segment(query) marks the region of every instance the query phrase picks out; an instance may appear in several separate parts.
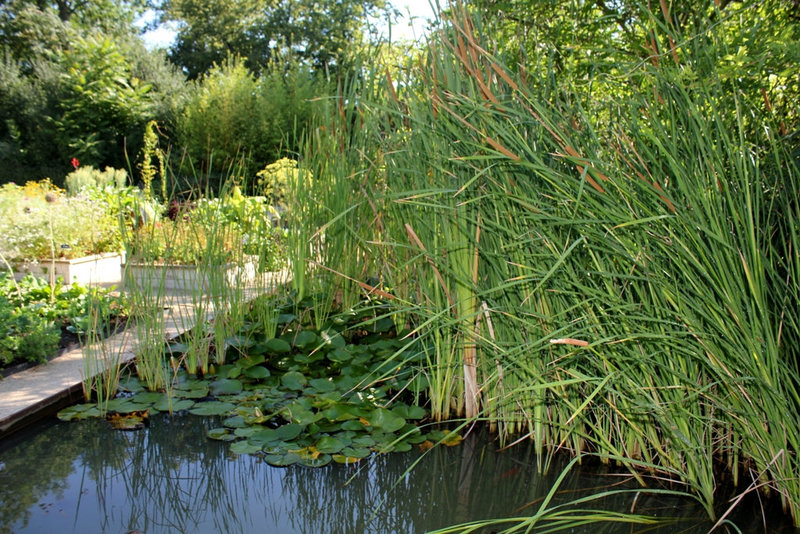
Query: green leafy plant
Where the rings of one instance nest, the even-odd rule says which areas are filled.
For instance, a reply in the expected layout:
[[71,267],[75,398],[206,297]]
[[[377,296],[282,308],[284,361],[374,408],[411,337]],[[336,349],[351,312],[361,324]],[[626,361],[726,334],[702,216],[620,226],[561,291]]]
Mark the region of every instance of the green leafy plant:
[[0,273],[0,348],[0,365],[4,366],[16,362],[43,362],[55,355],[63,333],[67,332],[80,337],[85,335],[91,330],[102,336],[106,336],[116,328],[117,320],[128,316],[128,301],[124,297],[112,295],[112,289],[86,287],[76,284],[64,287],[58,278],[53,286],[46,280],[28,275],[18,282],[6,273]]

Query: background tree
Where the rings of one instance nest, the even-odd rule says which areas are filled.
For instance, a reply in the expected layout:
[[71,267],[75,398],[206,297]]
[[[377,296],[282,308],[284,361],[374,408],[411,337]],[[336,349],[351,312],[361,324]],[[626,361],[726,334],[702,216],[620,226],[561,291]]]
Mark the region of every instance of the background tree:
[[84,165],[127,167],[126,152],[135,155],[146,121],[157,116],[161,119],[176,114],[172,110],[181,103],[180,93],[185,90],[185,78],[168,65],[163,53],[147,51],[138,36],[133,21],[144,2],[104,0],[97,2],[41,2],[14,0],[0,4],[0,48],[2,59],[0,66],[0,159],[4,166],[4,181],[21,181],[51,177],[58,183],[71,170],[70,159],[76,156]]
[[170,52],[171,59],[185,71],[190,78],[196,78],[208,71],[215,64],[222,64],[229,56],[240,56],[247,68],[257,75],[268,66],[271,58],[289,52],[318,70],[328,71],[343,67],[348,51],[362,42],[369,17],[385,7],[385,0],[355,0],[344,2],[337,0],[296,0],[288,1],[262,0],[222,0],[215,2],[205,2],[201,0],[166,0],[161,7],[163,20],[177,21],[180,25],[176,42]]

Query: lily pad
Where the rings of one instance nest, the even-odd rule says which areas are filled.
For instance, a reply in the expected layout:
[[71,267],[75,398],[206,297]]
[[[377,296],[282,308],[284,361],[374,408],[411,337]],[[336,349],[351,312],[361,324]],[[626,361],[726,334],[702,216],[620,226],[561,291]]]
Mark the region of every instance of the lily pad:
[[404,418],[389,410],[382,408],[377,408],[371,413],[367,419],[370,425],[375,428],[380,429],[386,432],[393,432],[402,428],[406,423]]
[[271,354],[282,354],[287,353],[291,351],[291,345],[284,340],[277,338],[269,339],[265,344],[266,351]]
[[301,349],[305,349],[310,347],[318,343],[319,339],[316,333],[309,330],[302,330],[296,334],[293,344],[297,347]]
[[195,405],[195,401],[188,399],[181,399],[173,398],[170,404],[170,400],[166,395],[162,395],[161,399],[153,405],[153,408],[161,412],[169,412],[171,407],[173,412],[178,411],[187,410],[191,408]]
[[204,384],[202,387],[198,387],[190,389],[173,389],[172,393],[174,397],[185,399],[200,399],[208,396],[209,392],[208,386]]
[[407,420],[417,420],[425,418],[426,413],[425,409],[419,406],[409,406],[404,404],[400,404],[393,407],[391,411]]
[[264,460],[269,464],[273,466],[279,467],[283,467],[287,466],[292,465],[301,461],[300,456],[294,453],[286,453],[288,454],[274,455],[269,455],[265,456]]
[[323,393],[331,392],[336,390],[337,388],[336,384],[333,383],[333,381],[327,378],[317,378],[311,379],[308,383],[316,392]]
[[236,439],[236,435],[232,433],[226,428],[212,428],[207,432],[207,436],[212,439],[223,441],[232,441]]
[[282,385],[288,389],[295,390],[302,390],[307,383],[307,379],[302,373],[295,371],[291,371],[286,373],[281,377],[281,381]]
[[312,457],[303,457],[298,463],[303,466],[315,468],[322,467],[328,464],[332,461],[331,455],[327,454],[322,454]]
[[353,355],[348,351],[344,348],[338,348],[328,353],[328,358],[332,361],[338,363],[343,363],[348,361],[352,359]]
[[289,441],[294,439],[302,433],[304,426],[299,424],[294,423],[290,423],[277,428],[276,431],[279,438],[285,441]]
[[100,413],[96,405],[86,404],[78,404],[80,405],[71,406],[58,412],[57,416],[60,421],[75,421],[88,419],[100,416]]
[[262,449],[260,444],[252,443],[247,440],[242,440],[231,444],[230,449],[233,452],[237,454],[255,454],[261,452]]
[[122,430],[129,431],[142,429],[147,423],[149,416],[148,409],[143,411],[139,411],[124,413],[109,413],[106,417],[106,419],[115,430]]
[[343,348],[346,344],[344,338],[337,332],[328,331],[324,331],[320,333],[322,338],[329,350],[333,350],[339,348]]
[[371,452],[368,448],[364,447],[346,447],[341,450],[341,455],[350,458],[356,458],[361,459],[370,456]]
[[243,388],[241,381],[234,379],[221,379],[213,382],[209,385],[209,392],[213,395],[234,395],[240,393]]
[[265,362],[265,357],[261,354],[256,355],[246,355],[242,357],[237,360],[235,365],[243,369],[245,369],[261,364]]
[[111,412],[126,413],[139,412],[144,410],[149,407],[149,403],[145,404],[139,403],[134,400],[134,398],[117,398],[109,401],[106,406],[106,410]]
[[342,464],[346,464],[344,465],[358,463],[362,458],[343,455],[341,454],[332,454],[332,459],[335,463]]
[[215,401],[196,403],[188,412],[194,415],[206,416],[223,415],[231,411],[237,407],[234,404],[225,402]]
[[247,378],[259,380],[266,378],[270,376],[270,372],[267,368],[259,365],[245,369],[244,374]]
[[344,441],[331,436],[325,436],[318,441],[315,446],[318,451],[329,454],[338,453],[344,448],[345,448],[346,444]]
[[244,419],[244,417],[240,416],[235,416],[224,419],[222,423],[225,427],[232,428],[244,428],[248,426]]
[[164,396],[164,394],[159,392],[153,392],[143,391],[134,395],[133,399],[138,403],[143,404],[152,404],[157,402],[161,400]]

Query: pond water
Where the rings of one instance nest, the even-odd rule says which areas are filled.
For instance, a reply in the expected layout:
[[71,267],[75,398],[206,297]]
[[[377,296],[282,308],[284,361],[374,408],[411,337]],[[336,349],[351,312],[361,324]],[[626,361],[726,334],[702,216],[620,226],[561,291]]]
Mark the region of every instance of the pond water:
[[[227,444],[205,438],[207,430],[218,424],[209,417],[160,415],[153,418],[148,429],[131,432],[111,431],[103,420],[74,423],[47,421],[0,443],[0,533],[241,533],[418,533],[471,520],[534,514],[562,467],[555,464],[547,477],[538,474],[531,450],[525,444],[499,454],[494,444],[476,431],[456,447],[436,447],[424,454],[420,451],[375,455],[355,465],[330,464],[322,468],[272,467],[253,456],[232,454]],[[686,500],[640,495],[635,502],[635,512],[674,518],[674,522],[657,528],[616,524],[591,525],[571,532],[706,532],[710,526],[701,508]],[[570,472],[557,497],[564,501],[620,484],[622,478],[596,469]],[[764,532],[760,509],[742,509],[734,518],[742,532]],[[599,502],[611,510],[630,511],[635,495]],[[768,532],[789,531],[785,521],[773,512]]]

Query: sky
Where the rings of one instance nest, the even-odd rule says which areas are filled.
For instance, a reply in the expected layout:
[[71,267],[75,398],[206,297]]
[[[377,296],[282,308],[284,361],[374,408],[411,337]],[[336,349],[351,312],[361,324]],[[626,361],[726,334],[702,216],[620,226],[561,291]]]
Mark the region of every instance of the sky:
[[[404,39],[414,40],[422,37],[426,26],[429,19],[433,18],[433,9],[429,0],[388,0],[400,11],[402,18],[391,27],[391,36],[393,41]],[[168,25],[163,25],[158,28],[144,33],[143,38],[148,48],[152,49],[169,47],[175,39],[175,28]],[[388,38],[388,28],[384,21],[379,24],[385,38]],[[143,25],[153,18],[153,13],[139,21]]]

